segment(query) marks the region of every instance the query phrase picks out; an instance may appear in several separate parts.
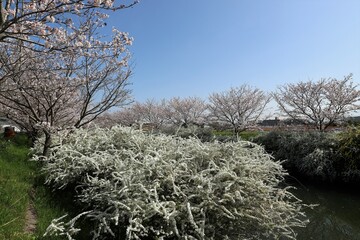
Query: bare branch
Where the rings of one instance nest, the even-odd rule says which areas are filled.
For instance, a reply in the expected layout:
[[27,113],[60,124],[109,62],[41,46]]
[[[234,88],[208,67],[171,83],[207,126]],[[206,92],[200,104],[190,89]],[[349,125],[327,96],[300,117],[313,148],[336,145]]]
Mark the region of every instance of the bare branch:
[[209,97],[210,104],[208,105],[210,113],[213,118],[221,123],[229,124],[233,129],[235,133],[237,133],[246,129],[257,121],[263,112],[270,99],[264,92],[256,88],[253,88],[247,85],[243,85],[237,88],[232,88],[228,91],[223,92],[219,93],[212,93]]

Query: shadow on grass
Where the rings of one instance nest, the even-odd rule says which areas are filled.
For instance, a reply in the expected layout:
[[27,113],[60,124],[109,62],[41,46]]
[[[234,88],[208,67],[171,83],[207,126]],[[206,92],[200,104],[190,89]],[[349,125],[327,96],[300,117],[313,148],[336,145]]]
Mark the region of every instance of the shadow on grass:
[[[36,231],[36,239],[47,240],[67,239],[67,236],[43,236],[47,228],[51,223],[52,220],[67,215],[62,221],[67,222],[77,215],[84,211],[76,202],[74,198],[75,192],[69,188],[62,190],[53,190],[49,188],[49,186],[44,185],[45,180],[44,176],[40,175],[35,179],[34,190],[35,190],[34,203],[36,210],[38,219]],[[76,222],[76,227],[82,229],[75,237],[75,239],[80,240],[90,239],[92,238],[90,233],[92,224],[89,220],[79,219],[77,223]]]

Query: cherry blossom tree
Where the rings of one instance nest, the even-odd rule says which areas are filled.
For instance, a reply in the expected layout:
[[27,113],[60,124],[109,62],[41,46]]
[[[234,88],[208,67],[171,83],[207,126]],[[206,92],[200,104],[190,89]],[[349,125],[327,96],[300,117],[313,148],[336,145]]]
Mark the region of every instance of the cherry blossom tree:
[[[46,155],[51,142],[51,133],[57,129],[71,126],[80,127],[86,125],[111,108],[125,105],[130,102],[130,92],[127,88],[131,72],[128,62],[130,55],[126,47],[132,43],[126,38],[121,38],[115,33],[112,40],[99,48],[86,48],[80,49],[83,54],[71,55],[66,51],[35,51],[31,48],[26,46],[30,44],[19,40],[17,45],[13,44],[4,44],[0,51],[0,61],[2,80],[0,84],[0,105],[9,117],[31,132],[38,128],[45,133],[44,155]],[[81,25],[85,26],[92,23],[84,33],[91,46],[102,40],[97,35],[97,26],[92,20],[94,15],[89,15]]]
[[144,102],[137,102],[124,106],[119,110],[111,112],[106,112],[100,115],[93,121],[91,123],[99,127],[108,128],[116,125],[129,126],[139,126],[145,124],[150,124],[158,129],[162,127],[164,123],[168,123],[167,115],[165,114],[166,102],[165,100],[158,101],[154,99],[148,99]]
[[168,117],[175,125],[187,127],[190,124],[203,125],[205,121],[206,117],[207,106],[204,100],[197,97],[186,97],[188,98],[173,97],[167,102],[166,113]]
[[101,115],[91,122],[89,126],[93,126],[103,128],[110,128],[115,126],[118,125],[124,126],[131,127],[137,126],[142,123],[141,121],[142,117],[137,113],[135,113],[133,108],[132,105],[128,105],[123,107],[117,111],[107,112]]
[[[66,73],[56,71],[56,67],[58,63],[53,55],[36,52],[14,45],[15,48],[10,51],[12,55],[8,55],[3,50],[0,60],[1,69],[5,74],[0,85],[0,104],[2,112],[9,118],[16,122],[34,138],[39,131],[43,131],[49,144],[50,144],[51,129],[55,126],[61,128],[67,125],[71,125],[74,119],[79,106],[76,101],[79,97],[78,92],[73,90],[76,88],[77,83],[67,78]],[[17,60],[23,58],[20,65]],[[21,57],[15,56],[16,51]]]
[[129,127],[134,125],[134,123],[137,123],[139,118],[138,114],[135,113],[130,104],[130,106],[121,109],[121,110],[111,113],[109,117],[109,122],[111,122],[111,125],[118,125],[127,126]]
[[323,78],[316,82],[311,81],[295,83],[291,83],[278,87],[277,91],[272,94],[280,110],[287,116],[302,122],[308,125],[313,126],[320,131],[327,129],[331,125],[342,122],[348,113],[360,109],[360,91],[357,84],[352,81],[352,73],[340,80],[335,78]]
[[139,1],[133,1],[129,2],[123,1],[119,4],[115,4],[115,0],[86,0],[86,1],[72,0],[0,0],[0,42],[13,44],[22,41],[28,43],[27,47],[39,51],[58,50],[62,50],[89,44],[82,31],[81,20],[91,12],[96,12],[96,22],[100,22],[108,17],[106,11],[114,11],[131,7]]
[[[71,65],[69,73],[79,81],[80,98],[81,108],[77,122],[75,124],[76,127],[80,127],[92,121],[103,113],[114,107],[120,107],[130,103],[130,91],[126,88],[129,84],[128,80],[131,75],[131,70],[129,66],[130,53],[126,47],[132,44],[133,40],[119,34],[121,33],[114,28],[112,41],[106,43],[106,46],[100,45],[102,47],[91,47],[83,49],[83,53],[76,57],[70,57],[71,61],[66,62],[67,66]],[[94,25],[94,21],[93,16],[89,16],[87,20],[82,25],[86,28],[85,35],[90,46],[97,46],[100,39],[97,35],[97,25]]]
[[235,134],[245,130],[251,125],[255,124],[264,111],[266,106],[270,102],[270,97],[258,88],[251,87],[245,84],[235,88],[234,87],[227,91],[222,92],[218,93],[212,93],[209,97],[209,103],[208,108],[210,112],[210,116],[216,121],[223,124],[227,124],[232,127]]
[[141,103],[142,102],[137,102],[132,105],[130,109],[132,113],[133,117],[138,124],[148,123],[153,124],[156,128],[160,128],[166,121],[165,108],[166,110],[166,102],[167,101],[163,100],[158,101],[154,99],[147,99],[145,102]]
[[110,128],[116,125],[120,124],[119,121],[117,114],[116,113],[118,112],[106,112],[100,115],[89,124],[88,127],[95,127],[106,128]]

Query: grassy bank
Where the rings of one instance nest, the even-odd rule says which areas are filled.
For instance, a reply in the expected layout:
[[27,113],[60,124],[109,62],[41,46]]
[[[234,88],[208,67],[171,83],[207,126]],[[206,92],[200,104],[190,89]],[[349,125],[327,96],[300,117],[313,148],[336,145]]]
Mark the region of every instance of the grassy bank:
[[[64,201],[64,199],[71,199],[71,196],[65,197],[53,192],[43,185],[42,177],[39,170],[40,168],[36,163],[28,161],[29,145],[26,136],[20,135],[10,140],[0,139],[0,240],[10,239],[15,240],[19,239],[23,240],[32,239],[65,239],[64,237],[52,238],[42,237],[45,231],[52,219],[57,218],[63,215],[68,211],[72,204],[68,201]],[[29,221],[26,216],[30,205],[33,207],[33,217],[36,222],[36,228],[32,231],[26,230]]]
[[[212,133],[215,137],[221,140],[222,139],[226,139],[226,138],[230,139],[235,137],[234,134],[235,133],[231,130],[223,130],[221,131],[217,130],[213,130]],[[243,131],[239,133],[238,134],[238,135],[242,141],[243,140],[248,141],[255,137],[260,135],[262,133],[258,131]]]
[[24,233],[25,223],[25,218],[26,210],[30,201],[30,196],[29,191],[31,190],[35,177],[35,168],[32,163],[27,162],[28,148],[26,142],[21,142],[18,137],[15,142],[12,142],[1,139],[0,144],[0,239],[24,239],[31,238]]

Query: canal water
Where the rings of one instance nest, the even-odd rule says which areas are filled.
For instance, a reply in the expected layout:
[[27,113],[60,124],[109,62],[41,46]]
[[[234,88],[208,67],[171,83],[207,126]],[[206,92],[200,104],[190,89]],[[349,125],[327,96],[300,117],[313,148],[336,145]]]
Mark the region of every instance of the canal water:
[[310,221],[306,228],[301,229],[297,231],[298,233],[297,240],[360,240],[360,188],[350,190],[339,187],[334,187],[330,185],[324,186],[313,185],[306,183],[299,184],[297,183],[292,183],[297,189],[292,191],[294,195],[301,199],[306,204],[319,204],[312,209],[306,209],[305,211],[307,216]]

